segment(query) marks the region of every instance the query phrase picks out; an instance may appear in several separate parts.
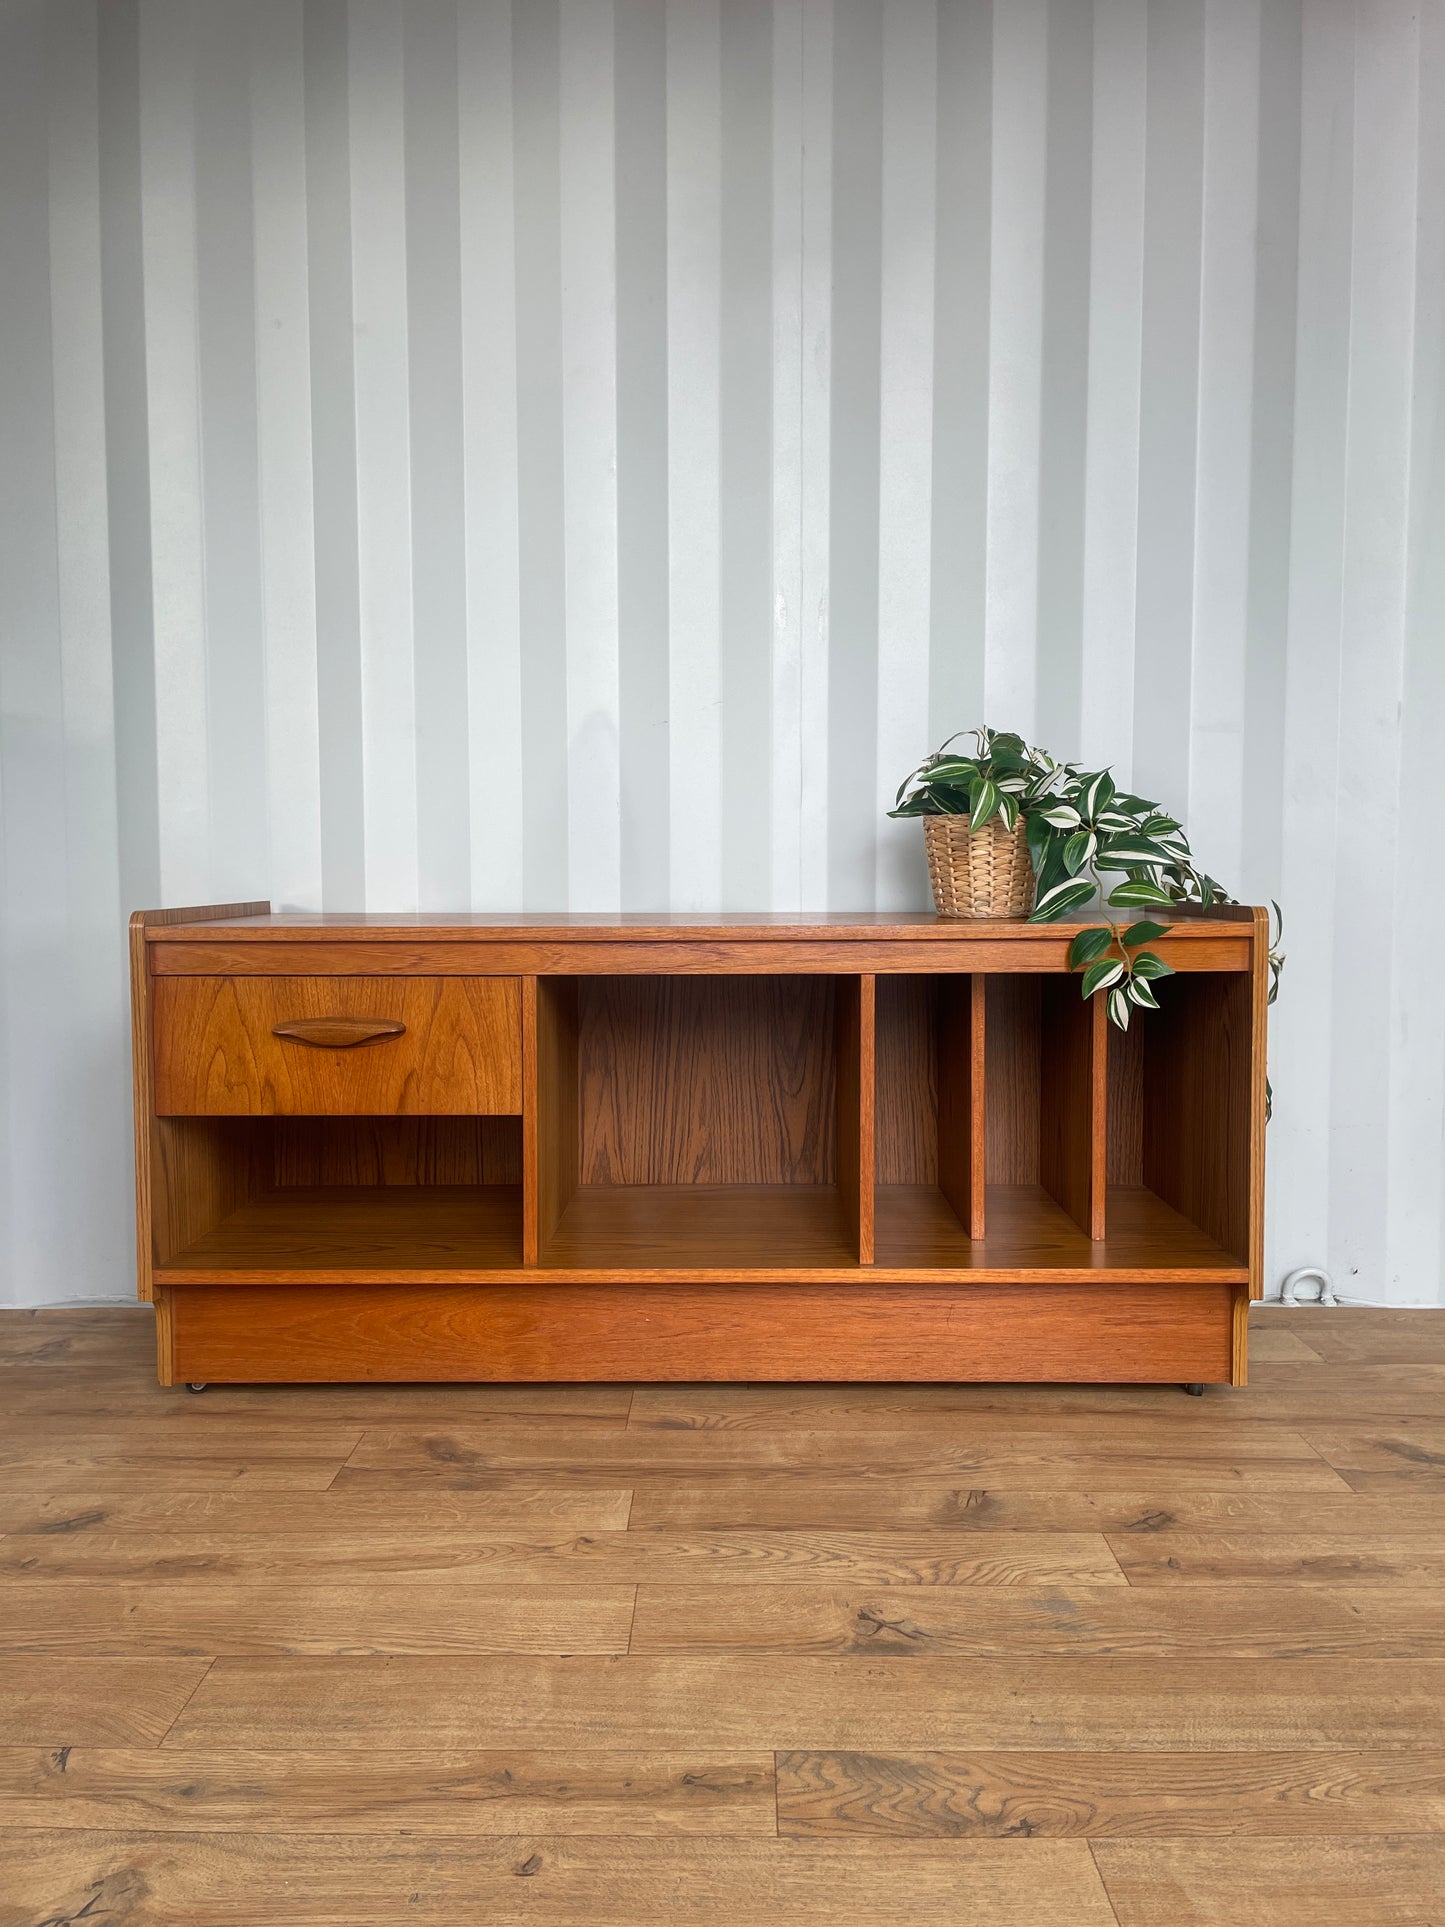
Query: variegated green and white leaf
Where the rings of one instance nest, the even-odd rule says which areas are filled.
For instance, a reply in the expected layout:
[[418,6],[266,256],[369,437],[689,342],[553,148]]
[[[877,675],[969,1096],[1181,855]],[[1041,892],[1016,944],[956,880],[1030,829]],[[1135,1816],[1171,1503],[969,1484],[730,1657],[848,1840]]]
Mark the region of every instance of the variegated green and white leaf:
[[1098,842],[1093,832],[1088,830],[1079,830],[1068,838],[1063,847],[1063,863],[1070,874],[1075,874],[1093,857]]
[[1127,993],[1131,1002],[1141,1007],[1155,1009],[1159,1008],[1157,1001],[1147,982],[1136,977],[1128,984]]
[[1063,881],[1044,892],[1037,901],[1028,921],[1052,921],[1091,899],[1094,894],[1094,885],[1086,879],[1071,878]]
[[1127,1031],[1130,1017],[1130,1006],[1126,991],[1121,987],[1116,987],[1108,992],[1107,1012],[1110,1019],[1119,1029]]
[[1099,926],[1079,933],[1071,943],[1068,958],[1070,969],[1078,969],[1094,961],[1110,948],[1113,941],[1113,931],[1109,927]]
[[1133,974],[1136,979],[1157,980],[1175,974],[1174,968],[1152,952],[1140,951],[1133,958]]
[[1120,982],[1125,975],[1125,967],[1122,960],[1114,958],[1102,958],[1084,971],[1080,993],[1087,999],[1097,992]]
[[1119,885],[1109,895],[1109,904],[1115,907],[1142,907],[1152,905],[1166,904],[1171,901],[1167,893],[1155,883],[1136,880]]

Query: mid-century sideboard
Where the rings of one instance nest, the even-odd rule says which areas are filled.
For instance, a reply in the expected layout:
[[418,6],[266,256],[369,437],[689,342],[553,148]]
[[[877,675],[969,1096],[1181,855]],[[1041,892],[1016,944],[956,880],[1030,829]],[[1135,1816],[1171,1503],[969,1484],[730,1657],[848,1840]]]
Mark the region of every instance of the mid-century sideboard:
[[162,1382],[817,1379],[1244,1382],[1246,1305],[1261,1292],[1268,916],[1236,906],[1178,918],[1157,948],[1178,974],[1159,986],[1161,1008],[1118,1033],[1067,969],[1074,924],[968,923],[901,914],[683,917],[275,915],[253,903],[136,914],[132,926],[139,1293],[155,1301]]

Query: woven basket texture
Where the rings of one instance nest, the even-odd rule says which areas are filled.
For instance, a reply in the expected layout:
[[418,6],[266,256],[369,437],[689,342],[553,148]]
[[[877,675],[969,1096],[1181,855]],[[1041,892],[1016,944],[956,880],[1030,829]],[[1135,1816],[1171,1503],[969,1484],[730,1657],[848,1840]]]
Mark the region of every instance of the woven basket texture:
[[1033,906],[1035,878],[1022,821],[1010,831],[995,816],[977,834],[970,834],[970,818],[958,814],[923,817],[928,866],[937,912],[942,917],[1009,919],[1026,917]]

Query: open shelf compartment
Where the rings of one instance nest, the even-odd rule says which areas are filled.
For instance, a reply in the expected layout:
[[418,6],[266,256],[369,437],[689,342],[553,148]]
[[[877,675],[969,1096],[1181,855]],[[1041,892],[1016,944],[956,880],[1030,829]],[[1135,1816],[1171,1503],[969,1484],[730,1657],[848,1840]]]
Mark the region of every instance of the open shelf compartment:
[[1160,1224],[1176,1243],[1189,1238],[1216,1252],[1219,1264],[1247,1268],[1250,1252],[1252,1041],[1250,979],[1243,973],[1204,972],[1174,976],[1160,989],[1160,1009],[1133,1023],[1126,1034],[1110,1028],[1106,1162],[1108,1226]]
[[1112,1039],[1136,1054],[1159,1013],[1124,1036],[1108,1027],[1102,999],[1083,1002],[1076,975],[1012,972],[966,977],[894,976],[877,982],[876,1093],[876,1253],[879,1267],[1019,1276],[1037,1281],[1070,1275],[1164,1282],[1244,1276],[1244,1260],[1218,1232],[1184,1175],[1198,1151],[1182,1112],[1188,1107],[1172,1065],[1180,1052],[1199,1052],[1199,1076],[1211,1046],[1193,1041],[1200,1011],[1195,983],[1243,984],[1243,978],[1186,979],[1178,1023],[1164,1026],[1149,1078],[1151,1127],[1158,1138],[1157,1177],[1146,1180],[1142,1167],[1143,1070],[1110,1103]]
[[872,978],[820,975],[545,977],[536,980],[536,1260],[544,1270],[604,1270],[621,1274],[765,1272],[773,1274],[857,1265],[872,1261],[872,1132],[863,1126],[872,1087]]
[[190,1200],[187,1215],[157,1222],[156,1277],[160,1283],[419,1281],[516,1269],[522,1264],[521,1117],[425,1117],[160,1119],[160,1149],[170,1175],[184,1173],[187,1183],[169,1185],[168,1194]]

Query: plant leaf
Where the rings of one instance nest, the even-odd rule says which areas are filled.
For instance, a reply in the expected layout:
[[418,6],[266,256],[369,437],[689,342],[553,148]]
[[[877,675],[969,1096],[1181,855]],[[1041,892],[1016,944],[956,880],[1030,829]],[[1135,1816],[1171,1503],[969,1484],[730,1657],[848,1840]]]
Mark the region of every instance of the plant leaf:
[[1094,855],[1097,839],[1091,830],[1081,829],[1068,837],[1063,847],[1063,861],[1066,869],[1072,876]]
[[1111,868],[1125,868],[1135,866],[1158,868],[1167,860],[1165,853],[1156,844],[1139,836],[1112,836],[1106,838],[1100,847],[1099,864]]
[[1110,895],[1108,901],[1112,907],[1126,907],[1168,904],[1172,899],[1155,883],[1139,880],[1127,882],[1116,887]]
[[1081,814],[1086,820],[1092,822],[1102,810],[1106,809],[1114,798],[1115,790],[1112,779],[1106,771],[1085,777],[1079,796],[1079,806]]
[[1175,973],[1174,968],[1150,951],[1139,951],[1133,958],[1133,977],[1143,980],[1157,980]]
[[989,778],[980,776],[969,787],[969,802],[970,832],[975,832],[983,827],[998,810],[1001,795],[996,786]]
[[1107,927],[1101,926],[1083,931],[1073,939],[1069,950],[1068,959],[1070,970],[1076,970],[1094,961],[1110,948],[1113,940],[1113,931]]
[[1159,1008],[1157,1001],[1147,982],[1137,977],[1128,984],[1127,993],[1131,1002],[1141,1007],[1156,1009]]
[[1063,829],[1076,829],[1080,822],[1079,812],[1067,803],[1056,803],[1046,810],[1038,812],[1043,821],[1052,827]]
[[1028,920],[1042,922],[1055,920],[1093,897],[1094,885],[1086,879],[1068,878],[1048,889],[1040,897]]
[[1117,958],[1104,958],[1090,966],[1083,974],[1081,993],[1085,1000],[1100,990],[1120,982],[1125,972],[1125,964]]
[[1130,1004],[1125,990],[1121,987],[1115,987],[1108,992],[1107,1012],[1110,1019],[1120,1030],[1127,1031],[1130,1017]]
[[1135,923],[1126,928],[1122,935],[1122,940],[1126,947],[1133,949],[1140,945],[1152,942],[1168,933],[1171,926],[1156,923],[1146,919]]

